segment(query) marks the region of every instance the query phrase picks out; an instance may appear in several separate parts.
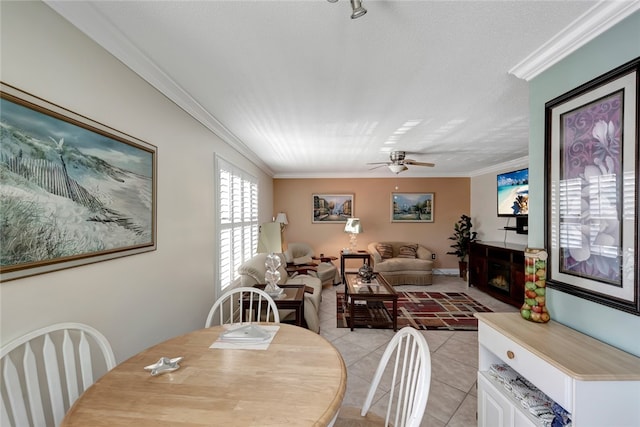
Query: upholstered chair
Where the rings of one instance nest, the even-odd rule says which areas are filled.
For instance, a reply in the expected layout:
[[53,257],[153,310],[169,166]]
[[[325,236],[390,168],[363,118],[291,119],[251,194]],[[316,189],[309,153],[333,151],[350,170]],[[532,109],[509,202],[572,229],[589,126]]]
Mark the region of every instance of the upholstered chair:
[[340,278],[337,267],[332,263],[330,258],[316,258],[313,249],[306,243],[288,243],[288,247],[284,254],[287,264],[297,267],[314,266],[315,274],[312,269],[308,274],[315,275],[320,279],[323,285],[333,285],[340,282]]
[[[321,301],[322,285],[318,277],[305,274],[294,273],[290,275],[285,268],[286,263],[283,254],[278,254],[281,258],[282,264],[278,270],[281,274],[281,278],[278,284],[305,284],[309,291],[305,292],[304,311],[304,318],[308,329],[318,333],[320,329],[319,312]],[[240,286],[247,287],[251,287],[257,284],[265,284],[265,279],[266,269],[265,262],[267,253],[258,253],[252,258],[244,263],[237,269],[240,276]],[[287,314],[282,312],[280,314],[281,321],[287,320]]]

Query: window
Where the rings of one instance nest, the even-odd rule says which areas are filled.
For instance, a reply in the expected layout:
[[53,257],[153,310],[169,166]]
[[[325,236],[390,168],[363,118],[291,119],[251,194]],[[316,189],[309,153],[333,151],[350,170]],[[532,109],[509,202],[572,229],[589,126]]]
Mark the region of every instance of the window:
[[217,228],[218,232],[218,266],[220,290],[224,290],[231,285],[238,278],[237,269],[241,264],[252,257],[256,252],[258,236],[258,188],[257,179],[216,155],[216,173],[218,181],[217,207],[219,212]]

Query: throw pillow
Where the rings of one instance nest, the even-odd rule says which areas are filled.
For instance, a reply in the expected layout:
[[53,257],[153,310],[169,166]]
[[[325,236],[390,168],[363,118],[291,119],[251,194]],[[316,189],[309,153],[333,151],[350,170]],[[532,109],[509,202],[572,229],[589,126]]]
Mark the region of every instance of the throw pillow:
[[405,245],[400,247],[399,251],[398,258],[416,258],[417,256],[417,249],[418,245]]
[[393,247],[391,244],[385,243],[380,243],[375,246],[377,250],[380,254],[382,259],[388,259],[393,257]]

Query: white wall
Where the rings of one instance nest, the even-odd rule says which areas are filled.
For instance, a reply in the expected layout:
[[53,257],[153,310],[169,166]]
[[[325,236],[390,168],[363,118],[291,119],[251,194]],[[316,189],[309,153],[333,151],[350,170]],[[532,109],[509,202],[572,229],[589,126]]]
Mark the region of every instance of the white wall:
[[271,178],[201,125],[41,2],[1,2],[1,47],[0,78],[4,82],[150,143],[158,147],[157,237],[158,247],[156,251],[13,281],[0,283],[0,339],[3,344],[29,331],[54,322],[73,321],[86,323],[102,331],[112,343],[116,357],[120,361],[161,340],[202,327],[209,309],[215,298],[214,246],[216,214],[214,210],[214,152],[259,177],[261,221],[269,220],[273,213],[273,190]]
[[473,228],[478,234],[478,239],[487,242],[502,242],[526,245],[528,240],[528,236],[523,234],[518,234],[514,231],[504,231],[505,226],[516,227],[516,218],[497,217],[497,174],[527,167],[527,163],[519,163],[496,169],[492,172],[472,177],[471,182],[471,213]]

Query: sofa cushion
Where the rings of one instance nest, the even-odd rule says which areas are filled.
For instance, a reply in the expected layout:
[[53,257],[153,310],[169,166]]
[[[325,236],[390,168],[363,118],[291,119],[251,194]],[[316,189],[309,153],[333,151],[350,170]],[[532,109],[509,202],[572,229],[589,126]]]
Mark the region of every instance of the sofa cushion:
[[384,273],[384,272],[407,271],[431,271],[433,262],[430,260],[426,260],[415,258],[402,258],[396,257],[384,261],[375,265],[374,271]]
[[416,257],[422,259],[431,259],[431,252],[423,246],[419,245],[417,250],[416,253]]
[[381,254],[379,255],[384,259],[388,259],[393,257],[393,247],[391,244],[387,243],[379,243],[376,247],[377,251]]
[[416,258],[417,256],[417,251],[418,245],[404,245],[399,248],[398,258]]

